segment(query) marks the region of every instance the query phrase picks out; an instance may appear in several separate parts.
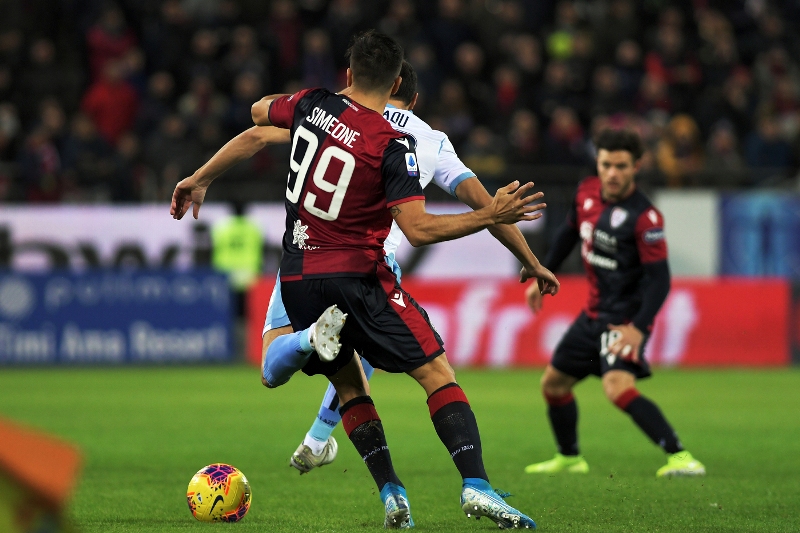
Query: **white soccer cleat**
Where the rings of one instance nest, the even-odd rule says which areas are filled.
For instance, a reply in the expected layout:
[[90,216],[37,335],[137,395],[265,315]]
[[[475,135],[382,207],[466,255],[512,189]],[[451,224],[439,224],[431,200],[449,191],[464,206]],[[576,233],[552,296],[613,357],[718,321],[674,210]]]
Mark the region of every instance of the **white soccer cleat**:
[[347,314],[338,309],[337,305],[332,305],[324,311],[313,327],[310,340],[313,347],[322,361],[327,362],[333,361],[337,356],[341,348],[341,344],[339,343],[340,333],[345,324]]
[[306,445],[301,443],[290,459],[290,465],[300,471],[301,475],[310,472],[313,468],[320,467],[333,462],[337,455],[338,449],[338,445],[334,437],[330,436],[323,450],[319,455],[313,454],[312,450]]
[[529,517],[506,503],[501,496],[494,491],[485,490],[472,486],[465,486],[462,490],[461,498],[462,510],[468,518],[474,518],[478,519],[482,516],[486,516],[497,524],[500,529],[536,529],[536,523]]

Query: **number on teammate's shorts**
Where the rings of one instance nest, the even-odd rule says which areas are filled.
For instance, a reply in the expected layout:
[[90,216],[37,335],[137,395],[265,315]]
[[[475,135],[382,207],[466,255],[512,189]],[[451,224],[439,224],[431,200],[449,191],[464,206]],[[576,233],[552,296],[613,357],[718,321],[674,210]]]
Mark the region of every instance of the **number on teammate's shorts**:
[[610,346],[613,346],[622,337],[622,333],[617,330],[610,330],[602,333],[600,340],[600,356],[605,357],[609,366],[613,365],[616,360],[617,356],[610,352]]

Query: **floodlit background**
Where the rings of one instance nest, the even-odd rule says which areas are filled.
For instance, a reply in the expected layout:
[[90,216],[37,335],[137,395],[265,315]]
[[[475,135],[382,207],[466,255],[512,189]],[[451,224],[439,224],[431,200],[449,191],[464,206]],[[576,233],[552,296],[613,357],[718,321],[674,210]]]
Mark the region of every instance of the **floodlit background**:
[[[735,452],[790,457],[800,441],[797,417],[800,351],[800,31],[800,3],[781,0],[595,0],[7,0],[0,2],[0,415],[58,434],[83,447],[86,476],[70,514],[81,531],[163,530],[149,522],[145,508],[125,506],[129,481],[155,491],[159,517],[178,528],[193,526],[181,500],[182,485],[205,463],[238,459],[254,485],[253,528],[269,519],[258,494],[289,483],[298,492],[325,488],[276,475],[310,423],[323,382],[297,375],[286,389],[259,389],[260,331],[280,258],[288,146],[270,146],[212,184],[199,220],[171,220],[168,202],[175,184],[202,164],[229,139],[252,125],[249,106],[261,96],[315,86],[343,89],[346,49],[353,34],[374,27],[398,39],[419,76],[417,115],[448,134],[461,158],[491,191],[516,179],[535,182],[549,204],[543,220],[520,225],[533,251],[542,259],[582,177],[593,174],[592,134],[605,126],[635,128],[648,148],[637,182],[664,214],[674,285],[654,328],[647,355],[657,366],[653,394],[695,455],[707,464],[710,482],[741,504],[728,523],[719,519],[730,507],[709,499],[679,525],[684,530],[724,531],[726,527],[769,531],[800,530],[798,516],[786,503],[800,497],[798,483],[785,475],[800,464],[772,471],[769,461],[751,464]],[[488,459],[509,487],[522,482],[520,507],[544,500],[536,520],[555,531],[606,529],[672,531],[652,507],[634,508],[619,521],[577,511],[590,503],[598,481],[548,488],[520,475],[522,465],[551,456],[553,447],[537,386],[541,369],[586,298],[577,248],[559,274],[563,291],[535,317],[524,305],[515,258],[484,232],[461,240],[415,249],[404,243],[398,253],[405,286],[429,312],[453,362],[465,370],[480,421],[508,422],[520,437],[487,445],[487,457],[511,454],[514,466]],[[622,436],[594,420],[620,420],[634,447],[657,455],[629,423],[604,405],[597,383],[585,385],[588,442],[601,448],[598,475],[608,476],[629,459],[608,443]],[[220,401],[249,439],[238,457],[236,438],[200,453],[189,445],[192,431],[208,431],[203,413],[182,410],[190,402]],[[258,236],[242,244],[256,260],[237,266],[221,247],[239,209]],[[660,463],[644,459],[625,487],[633,494],[650,494],[650,477]],[[450,214],[467,208],[433,185],[426,190],[429,211]],[[344,435],[337,433],[348,469],[365,473]],[[150,453],[169,480],[167,497],[145,463]],[[365,502],[354,521],[378,528],[377,510]],[[657,493],[669,503],[664,516],[675,517],[686,493]],[[377,376],[387,404],[406,405],[388,392],[400,377]],[[359,484],[367,502],[369,479],[331,478],[326,483]],[[265,464],[254,450],[261,439],[276,451]],[[199,417],[183,431],[169,431],[181,416]],[[149,452],[127,443],[132,434],[155,447]],[[299,417],[277,433],[272,426],[291,413]],[[247,415],[232,414],[237,401],[249,403]],[[573,493],[574,511],[556,512]],[[337,531],[352,526],[349,519],[325,526]],[[142,472],[141,478],[114,477],[119,471]],[[280,520],[269,527],[307,527]],[[125,423],[108,422],[124,411]]]

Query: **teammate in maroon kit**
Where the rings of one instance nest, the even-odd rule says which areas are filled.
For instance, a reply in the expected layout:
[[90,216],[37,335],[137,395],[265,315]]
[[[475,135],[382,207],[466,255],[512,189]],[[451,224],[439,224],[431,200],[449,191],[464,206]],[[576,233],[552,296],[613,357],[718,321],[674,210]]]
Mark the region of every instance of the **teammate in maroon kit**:
[[[559,230],[544,263],[547,268],[556,270],[579,241],[586,273],[590,283],[589,303],[559,343],[541,381],[549,417],[559,450],[553,459],[525,467],[526,473],[588,472],[588,464],[579,453],[577,434],[577,407],[571,389],[589,374],[600,376],[606,396],[618,407],[629,414],[637,425],[668,454],[668,463],[657,471],[658,476],[705,474],[705,467],[683,448],[676,434],[657,406],[636,390],[636,379],[649,377],[651,373],[643,353],[654,320],[671,287],[662,215],[636,187],[634,180],[643,151],[638,134],[628,131],[603,130],[596,139],[598,177],[585,178],[579,185],[566,222]],[[542,297],[538,287],[533,283],[526,292],[528,303],[534,312],[540,310]]]
[[[490,206],[460,215],[431,216],[425,210],[413,137],[395,131],[382,114],[391,94],[399,88],[403,50],[392,39],[374,31],[357,37],[350,51],[347,96],[322,89],[304,90],[292,95],[266,97],[252,106],[256,126],[273,125],[291,130],[290,176],[286,191],[287,214],[281,265],[281,290],[287,313],[295,331],[306,329],[319,318],[349,316],[340,332],[341,347],[333,334],[327,339],[337,349],[320,351],[303,366],[305,374],[325,374],[337,390],[344,429],[364,460],[380,490],[386,513],[385,527],[404,528],[413,526],[406,492],[393,468],[382,425],[366,389],[354,348],[375,367],[391,372],[408,372],[426,391],[433,425],[462,476],[461,505],[466,515],[487,516],[502,527],[535,528],[532,520],[507,504],[490,486],[483,464],[480,437],[475,417],[445,355],[441,339],[430,324],[426,313],[398,283],[382,254],[393,217],[411,244],[417,246],[461,237],[494,225],[534,219],[539,206],[530,206],[524,196],[533,185],[513,183],[499,190]],[[191,202],[202,201],[208,184],[186,183],[177,187],[171,211],[176,218],[182,217]],[[559,285],[552,273],[537,264],[533,271],[523,270],[522,278],[537,277],[542,292],[556,294]]]

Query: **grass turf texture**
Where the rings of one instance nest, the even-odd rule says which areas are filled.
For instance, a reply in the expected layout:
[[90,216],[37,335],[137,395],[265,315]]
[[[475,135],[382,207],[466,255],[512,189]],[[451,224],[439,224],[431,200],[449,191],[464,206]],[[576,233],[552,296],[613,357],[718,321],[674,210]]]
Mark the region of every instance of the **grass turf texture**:
[[[276,391],[261,387],[256,369],[244,366],[93,369],[1,369],[0,374],[0,414],[61,436],[80,445],[85,454],[84,472],[70,511],[81,532],[205,531],[372,532],[382,527],[383,512],[371,477],[340,427],[334,432],[341,445],[337,461],[302,477],[287,462],[314,417],[325,381],[298,375]],[[779,532],[800,531],[800,372],[792,370],[766,371],[661,371],[641,385],[641,391],[658,402],[691,452],[706,465],[710,475],[702,479],[655,479],[655,470],[664,463],[664,455],[620,412],[604,398],[597,379],[589,379],[577,388],[582,450],[592,469],[588,475],[530,476],[522,472],[524,465],[552,457],[554,447],[538,387],[539,371],[459,371],[459,379],[474,408],[482,432],[485,462],[494,486],[515,494],[508,501],[534,518],[543,532],[701,531],[705,532],[750,531]],[[422,391],[409,377],[377,374],[373,381],[373,396],[384,423],[398,474],[406,485],[418,531],[496,531],[490,520],[467,521],[459,507],[460,477],[432,428]],[[243,470],[251,484],[254,499],[249,514],[238,524],[200,524],[190,515],[184,498],[188,481],[199,468],[212,462],[228,462]]]

